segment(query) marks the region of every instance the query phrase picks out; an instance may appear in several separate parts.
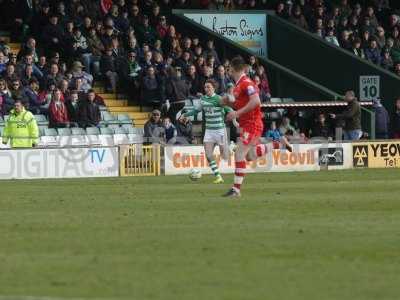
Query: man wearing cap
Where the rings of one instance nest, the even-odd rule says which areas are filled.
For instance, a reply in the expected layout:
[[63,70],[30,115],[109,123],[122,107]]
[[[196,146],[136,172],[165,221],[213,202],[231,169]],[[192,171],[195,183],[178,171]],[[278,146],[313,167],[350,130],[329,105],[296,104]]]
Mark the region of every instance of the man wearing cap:
[[80,79],[82,83],[82,88],[85,92],[92,88],[91,87],[93,80],[93,76],[90,74],[82,70],[84,66],[83,65],[80,61],[75,61],[72,66],[71,72],[72,74],[72,80],[77,81],[75,80]]
[[27,148],[36,147],[38,143],[39,136],[39,132],[38,128],[37,123],[32,113],[26,110],[20,98],[15,101],[14,107],[11,111],[3,132],[2,143],[7,145],[9,141],[12,148]]

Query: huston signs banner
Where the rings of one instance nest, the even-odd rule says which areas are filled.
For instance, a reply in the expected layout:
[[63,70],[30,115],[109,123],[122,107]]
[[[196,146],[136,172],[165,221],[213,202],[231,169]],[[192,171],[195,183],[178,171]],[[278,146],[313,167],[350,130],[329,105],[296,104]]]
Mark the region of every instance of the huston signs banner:
[[247,48],[258,55],[266,57],[267,53],[267,38],[266,34],[267,26],[266,20],[267,16],[261,13],[247,14],[239,14],[231,13],[227,14],[219,13],[185,13],[184,16],[209,29]]
[[51,178],[99,177],[111,177],[119,175],[119,156],[118,147],[100,147],[96,148],[74,148],[52,149],[34,149],[12,150],[0,150],[0,179],[28,179]]

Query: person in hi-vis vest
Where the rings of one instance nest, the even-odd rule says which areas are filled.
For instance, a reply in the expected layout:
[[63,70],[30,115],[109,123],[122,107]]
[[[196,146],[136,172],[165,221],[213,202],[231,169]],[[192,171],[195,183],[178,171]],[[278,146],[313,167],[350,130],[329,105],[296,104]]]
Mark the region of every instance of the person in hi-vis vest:
[[23,103],[20,99],[16,99],[15,102],[14,107],[11,111],[8,119],[6,122],[2,138],[2,143],[7,145],[9,141],[12,148],[27,148],[36,147],[38,144],[39,135],[39,131],[36,120],[31,112],[26,110]]

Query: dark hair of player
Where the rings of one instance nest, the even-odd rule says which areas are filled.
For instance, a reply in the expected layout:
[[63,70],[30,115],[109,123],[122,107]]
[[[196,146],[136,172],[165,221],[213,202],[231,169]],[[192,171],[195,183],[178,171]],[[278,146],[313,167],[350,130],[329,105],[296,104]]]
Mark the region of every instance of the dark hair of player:
[[247,64],[246,63],[244,59],[240,56],[237,56],[233,58],[230,63],[230,67],[233,68],[234,71],[239,72],[244,70]]

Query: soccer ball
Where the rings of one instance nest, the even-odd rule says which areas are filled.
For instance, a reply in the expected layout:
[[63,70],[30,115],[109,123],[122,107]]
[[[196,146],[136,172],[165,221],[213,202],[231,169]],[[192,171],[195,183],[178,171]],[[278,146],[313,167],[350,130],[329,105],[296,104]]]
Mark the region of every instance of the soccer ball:
[[191,169],[189,174],[189,178],[193,181],[199,180],[202,176],[201,171],[197,169]]

